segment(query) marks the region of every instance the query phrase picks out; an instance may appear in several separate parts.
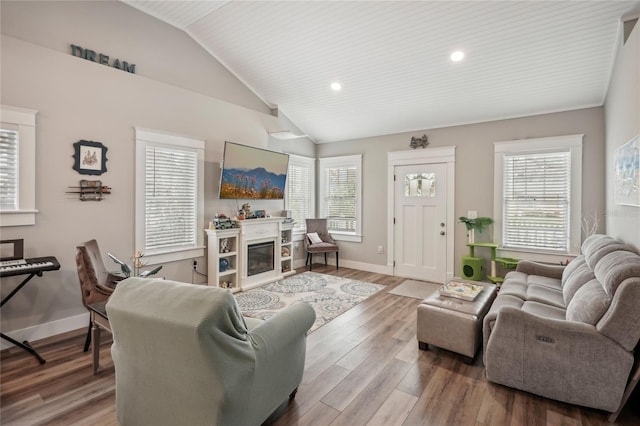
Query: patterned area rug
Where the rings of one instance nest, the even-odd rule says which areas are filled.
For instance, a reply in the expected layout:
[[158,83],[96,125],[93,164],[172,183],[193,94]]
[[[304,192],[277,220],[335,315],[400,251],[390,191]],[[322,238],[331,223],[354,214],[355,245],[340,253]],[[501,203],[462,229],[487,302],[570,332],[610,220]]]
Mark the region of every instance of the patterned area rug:
[[311,272],[305,272],[248,291],[234,294],[243,315],[260,319],[267,319],[283,308],[296,302],[307,303],[313,307],[316,313],[316,321],[309,332],[313,331],[350,309],[362,301],[384,288],[386,286],[341,277]]

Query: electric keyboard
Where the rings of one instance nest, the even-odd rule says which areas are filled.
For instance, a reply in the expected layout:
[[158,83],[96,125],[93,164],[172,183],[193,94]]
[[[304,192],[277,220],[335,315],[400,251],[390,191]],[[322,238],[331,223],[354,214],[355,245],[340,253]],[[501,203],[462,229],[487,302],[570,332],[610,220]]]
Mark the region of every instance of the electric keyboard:
[[12,276],[43,272],[47,271],[58,270],[60,269],[60,265],[55,257],[42,257],[38,258],[25,259],[24,263],[13,264],[9,265],[0,265],[0,278]]

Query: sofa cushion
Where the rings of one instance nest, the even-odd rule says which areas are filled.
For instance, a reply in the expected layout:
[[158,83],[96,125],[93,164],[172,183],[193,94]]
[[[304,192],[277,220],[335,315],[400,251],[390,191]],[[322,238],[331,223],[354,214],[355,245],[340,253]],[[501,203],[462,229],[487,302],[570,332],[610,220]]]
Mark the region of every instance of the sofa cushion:
[[629,251],[623,250],[610,253],[603,257],[600,262],[599,261],[594,270],[596,279],[602,283],[605,291],[610,297],[614,294],[621,282],[628,278],[636,277],[640,277],[640,256]]
[[544,286],[531,284],[528,287],[526,300],[538,302],[565,309],[565,305],[562,291],[558,289],[554,289]]
[[584,254],[580,254],[568,263],[563,272],[561,283],[563,288],[568,278],[581,266],[586,263],[586,259]]
[[537,275],[530,275],[527,281],[528,285],[536,285],[556,290],[561,290],[562,286],[560,279],[553,278]]
[[509,271],[505,276],[504,282],[516,282],[526,284],[529,275],[525,273],[518,271]]
[[606,293],[599,281],[594,279],[582,286],[576,293],[567,307],[566,319],[570,321],[580,322],[592,325],[596,324],[608,309],[611,303],[611,297]]
[[568,275],[563,275],[563,284],[562,288],[564,301],[566,307],[570,303],[576,292],[585,284],[595,278],[594,274],[587,264],[584,256],[579,256],[579,257],[570,262],[566,269],[571,268]]
[[585,256],[587,263],[591,269],[595,269],[598,262],[606,255],[613,252],[623,250],[628,250],[625,245],[614,239],[608,236],[602,235],[593,235],[584,240],[582,247],[582,251]]
[[562,308],[551,306],[547,304],[534,301],[528,301],[523,304],[522,309],[523,311],[542,317],[559,320],[565,320],[566,315],[566,311]]
[[527,297],[528,285],[525,283],[518,281],[505,280],[503,284],[500,288],[499,295],[507,295],[511,296],[516,297],[524,301]]

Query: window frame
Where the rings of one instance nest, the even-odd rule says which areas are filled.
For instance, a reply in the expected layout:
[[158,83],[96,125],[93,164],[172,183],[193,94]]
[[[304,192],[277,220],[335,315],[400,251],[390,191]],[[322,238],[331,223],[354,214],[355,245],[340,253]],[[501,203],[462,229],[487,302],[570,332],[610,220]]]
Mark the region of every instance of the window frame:
[[0,105],[0,126],[5,124],[18,132],[18,160],[17,209],[0,209],[0,227],[13,226],[35,225],[37,212],[36,205],[36,116],[39,111],[4,105]]
[[[532,260],[556,262],[559,258],[563,260],[568,256],[574,256],[580,253],[581,239],[582,185],[582,154],[583,134],[494,142],[494,240],[500,243],[501,255],[515,257],[522,253],[529,253],[528,258]],[[569,206],[568,220],[569,224],[568,235],[568,248],[566,252],[548,251],[532,248],[504,248],[502,239],[504,222],[504,204],[503,200],[504,178],[504,156],[514,154],[531,154],[552,153],[555,152],[568,152],[570,157]]]
[[[315,218],[315,207],[316,167],[316,159],[314,158],[290,154],[289,155],[287,187],[286,189],[287,193],[285,200],[285,210],[291,210],[290,203],[289,186],[291,181],[290,178],[291,175],[290,170],[291,166],[302,168],[308,168],[310,179],[306,193],[308,194],[306,198],[307,198],[309,205],[308,211],[310,216],[308,218]],[[302,222],[294,224],[293,235],[295,240],[302,240],[302,236],[306,233],[306,222],[302,220]]]
[[319,211],[320,217],[327,217],[328,185],[328,170],[332,168],[349,167],[355,167],[356,171],[356,232],[335,231],[329,230],[332,237],[336,240],[358,242],[362,242],[362,155],[350,155],[345,156],[320,158],[318,166],[319,172]]
[[[204,235],[204,174],[205,144],[204,140],[178,135],[151,129],[135,128],[136,158],[135,226],[135,244],[136,250],[141,250],[145,255],[146,264],[156,264],[195,258],[204,256],[205,252]],[[159,146],[164,148],[193,149],[197,154],[196,220],[194,232],[195,240],[193,246],[185,248],[177,248],[162,250],[153,250],[145,251],[146,244],[145,235],[146,209],[145,201],[146,191],[146,150],[147,146]]]

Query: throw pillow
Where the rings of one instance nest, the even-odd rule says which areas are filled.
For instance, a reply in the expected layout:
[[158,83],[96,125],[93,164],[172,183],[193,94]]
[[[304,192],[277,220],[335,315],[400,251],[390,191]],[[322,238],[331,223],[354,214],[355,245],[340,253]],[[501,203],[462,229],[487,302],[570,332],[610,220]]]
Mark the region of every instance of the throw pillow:
[[315,233],[307,233],[307,236],[309,240],[312,244],[321,243],[322,241],[323,240],[319,237],[318,233],[314,232]]

